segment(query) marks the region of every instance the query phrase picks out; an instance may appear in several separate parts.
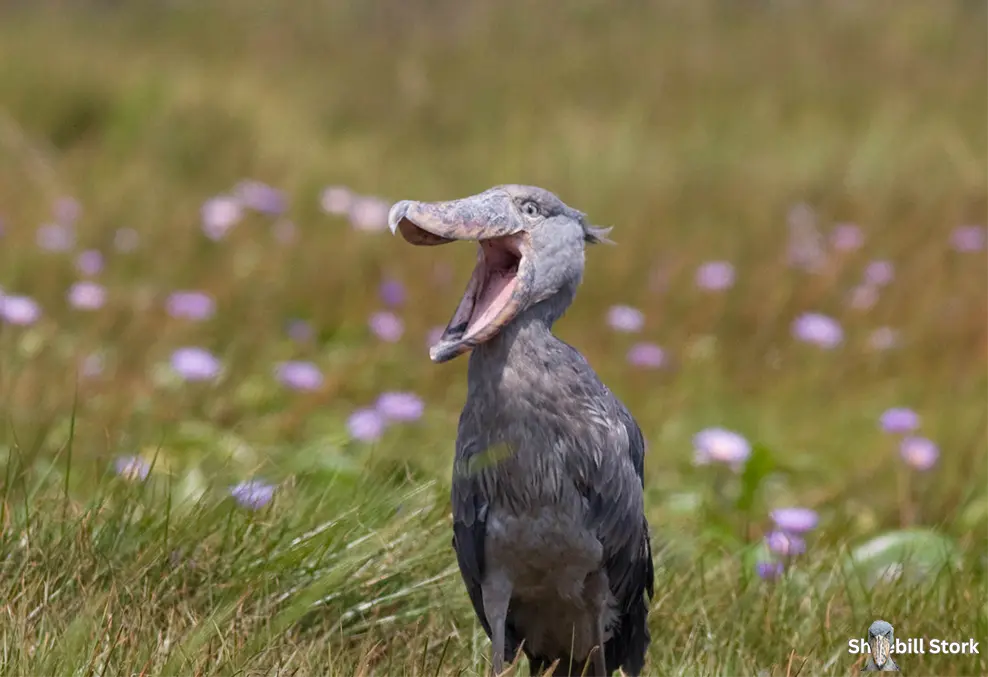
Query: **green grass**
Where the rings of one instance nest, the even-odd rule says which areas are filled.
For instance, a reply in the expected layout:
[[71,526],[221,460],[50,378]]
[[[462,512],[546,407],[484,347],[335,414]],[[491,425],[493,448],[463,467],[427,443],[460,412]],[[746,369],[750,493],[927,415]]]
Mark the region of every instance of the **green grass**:
[[[550,3],[295,3],[216,1],[127,8],[95,2],[86,11],[39,0],[0,12],[0,288],[38,299],[46,314],[33,328],[0,327],[0,672],[7,674],[483,674],[489,644],[474,619],[450,550],[448,483],[456,421],[465,390],[465,362],[432,366],[424,349],[427,329],[448,321],[474,256],[465,246],[419,251],[385,235],[360,233],[318,210],[319,190],[332,183],[392,199],[447,199],[509,181],[544,185],[613,231],[618,246],[590,250],[584,287],[557,331],[581,350],[637,417],[649,442],[645,486],[658,568],[648,674],[846,674],[862,666],[846,649],[878,617],[893,622],[898,636],[988,640],[988,429],[988,270],[984,254],[951,252],[949,234],[960,223],[984,223],[988,207],[986,14],[981,4],[957,2],[620,3],[579,0],[552,14]],[[106,250],[108,306],[93,314],[68,309],[64,291],[76,278],[71,257],[37,250],[34,232],[62,194],[82,202],[78,247]],[[247,176],[285,189],[300,236],[293,246],[275,245],[268,220],[253,215],[217,245],[199,232],[199,206]],[[837,221],[859,222],[869,238],[861,252],[833,258],[818,276],[786,266],[786,215],[800,202],[811,206],[825,235]],[[822,514],[805,555],[772,584],[752,574],[771,507],[804,504]],[[429,403],[422,422],[392,427],[375,446],[349,441],[344,420],[386,390],[414,390]],[[876,418],[890,406],[914,407],[943,454],[931,472],[907,474]],[[691,436],[709,425],[731,427],[757,442],[756,460],[741,477],[692,466]],[[376,341],[365,326],[383,275],[408,285],[404,339],[395,345]],[[175,383],[164,367],[173,348],[201,344],[221,356],[227,369],[215,385]],[[792,318],[813,310],[841,320],[847,341],[836,351],[816,350],[789,337]],[[162,296],[180,288],[205,289],[217,299],[217,317],[198,326],[170,319],[162,312]],[[897,275],[871,311],[855,311],[845,302],[867,261],[893,260]],[[315,394],[287,392],[271,376],[276,361],[298,358],[319,363],[326,382]],[[988,673],[982,656],[901,656],[910,674],[969,675]],[[696,265],[717,258],[735,263],[738,283],[722,296],[701,293],[692,282]],[[227,487],[254,475],[279,483],[272,504],[255,513],[238,507]],[[639,306],[648,316],[642,336],[615,335],[601,321],[609,305]],[[662,344],[673,363],[661,372],[635,371],[623,357],[638,339]],[[113,476],[113,459],[136,453],[155,463],[146,484]],[[109,242],[121,226],[138,229],[143,246],[132,255],[114,254]],[[868,349],[870,331],[885,325],[900,331],[901,346],[888,352]],[[312,323],[318,339],[302,346],[285,337],[285,322],[298,316]],[[77,364],[95,350],[107,361],[101,378],[78,380]],[[873,547],[907,527],[902,547]],[[437,263],[452,268],[452,283],[435,274]],[[897,580],[880,575],[890,565],[904,566]]]

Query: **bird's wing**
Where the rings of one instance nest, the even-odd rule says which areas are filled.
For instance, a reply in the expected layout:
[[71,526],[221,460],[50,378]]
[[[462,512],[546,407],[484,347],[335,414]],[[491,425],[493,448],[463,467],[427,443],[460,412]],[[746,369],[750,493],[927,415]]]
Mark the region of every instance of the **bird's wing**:
[[453,521],[453,544],[462,578],[476,614],[488,636],[492,633],[484,611],[481,588],[485,568],[484,553],[486,531],[487,503],[479,489],[476,477],[460,460],[469,457],[464,447],[471,443],[460,437],[457,442],[456,460],[451,491],[451,497]]

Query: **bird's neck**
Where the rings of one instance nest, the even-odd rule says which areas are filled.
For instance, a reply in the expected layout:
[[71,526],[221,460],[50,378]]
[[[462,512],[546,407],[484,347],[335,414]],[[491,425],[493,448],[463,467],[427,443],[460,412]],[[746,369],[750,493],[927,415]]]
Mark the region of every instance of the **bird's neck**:
[[471,385],[497,384],[501,379],[506,368],[510,368],[515,371],[538,370],[546,368],[539,356],[546,354],[558,340],[552,333],[552,326],[565,312],[575,296],[575,284],[522,311],[494,337],[474,349],[470,357],[468,380]]

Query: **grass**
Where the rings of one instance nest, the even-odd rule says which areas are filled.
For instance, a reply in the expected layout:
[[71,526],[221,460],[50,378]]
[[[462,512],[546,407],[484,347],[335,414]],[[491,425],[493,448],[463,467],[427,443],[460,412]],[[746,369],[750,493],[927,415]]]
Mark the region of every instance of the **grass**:
[[[646,504],[657,547],[648,674],[846,674],[864,665],[846,649],[877,617],[891,621],[900,637],[988,640],[988,536],[986,259],[948,247],[955,225],[984,222],[987,207],[985,8],[975,3],[618,3],[579,0],[554,13],[548,3],[247,3],[214,1],[193,4],[34,3],[0,9],[0,288],[36,298],[45,313],[32,327],[0,326],[0,555],[0,671],[11,674],[482,674],[489,646],[468,605],[449,546],[448,479],[466,364],[431,365],[424,349],[427,329],[447,321],[473,259],[466,247],[416,251],[389,237],[359,232],[319,210],[319,190],[331,183],[390,198],[446,199],[509,181],[544,185],[613,230],[618,246],[593,248],[578,302],[558,326],[637,416],[648,441]],[[77,249],[104,250],[107,305],[89,314],[67,307],[66,289],[77,277],[71,256],[38,250],[34,231],[64,194],[80,200]],[[298,240],[277,245],[268,218],[251,215],[219,243],[202,237],[200,205],[248,176],[285,189]],[[786,265],[787,221],[796,205],[808,204],[824,237],[836,222],[858,222],[868,237],[861,251],[831,257],[816,275]],[[808,506],[822,515],[805,554],[771,583],[753,575],[770,508]],[[376,445],[350,440],[345,419],[385,390],[414,390],[429,404],[421,422],[389,428]],[[929,473],[907,472],[876,418],[892,405],[913,407],[942,454]],[[692,466],[691,437],[710,425],[732,428],[758,444],[742,476]],[[395,344],[378,341],[366,326],[384,276],[406,283],[405,336]],[[172,350],[200,344],[222,357],[224,374],[214,383],[181,383],[166,368]],[[793,341],[789,324],[802,312],[823,312],[841,320],[846,341],[830,352]],[[203,289],[217,299],[217,317],[199,324],[172,320],[161,305],[174,289]],[[866,312],[848,306],[847,296],[873,258],[895,262],[895,279]],[[981,656],[900,656],[900,665],[915,674],[970,675],[988,672]],[[275,362],[311,359],[326,377],[316,393],[287,391],[271,376]],[[697,290],[692,278],[697,265],[720,258],[735,264],[738,282],[720,295]],[[252,476],[278,483],[272,503],[254,512],[230,499],[228,486]],[[616,334],[601,321],[612,304],[633,304],[647,316],[641,337]],[[634,369],[623,356],[638,339],[658,342],[672,362],[660,372]],[[138,454],[154,465],[146,483],[114,475],[114,458]],[[139,231],[141,247],[132,254],[113,253],[113,233],[124,226]],[[873,329],[897,329],[901,345],[881,352],[868,347]],[[310,322],[316,338],[299,344],[284,334],[293,317]],[[106,364],[99,378],[77,378],[78,364],[95,352]]]

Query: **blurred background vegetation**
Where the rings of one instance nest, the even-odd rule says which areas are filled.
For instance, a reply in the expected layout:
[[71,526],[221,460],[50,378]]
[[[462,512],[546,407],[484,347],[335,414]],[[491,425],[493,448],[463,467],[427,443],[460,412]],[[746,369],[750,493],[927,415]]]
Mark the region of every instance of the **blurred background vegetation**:
[[[650,518],[661,540],[680,548],[703,539],[709,478],[692,465],[691,436],[710,425],[735,429],[773,454],[752,519],[774,505],[804,505],[821,512],[820,547],[839,548],[904,524],[896,450],[876,421],[889,406],[912,407],[942,452],[935,470],[917,475],[909,492],[916,521],[951,537],[959,549],[983,602],[987,520],[988,269],[983,251],[965,254],[950,248],[955,227],[984,223],[988,207],[986,10],[982,2],[718,1],[292,2],[220,0],[157,2],[8,2],[0,10],[0,288],[37,299],[45,316],[30,329],[0,326],[0,381],[8,522],[29,529],[28,477],[40,477],[72,495],[80,516],[115,456],[144,453],[191,495],[257,474],[298,489],[376,467],[403,490],[434,481],[440,514],[465,382],[465,359],[437,367],[427,360],[426,333],[449,319],[474,260],[468,246],[419,251],[384,233],[363,231],[320,209],[320,194],[330,184],[386,199],[450,199],[503,183],[540,184],[612,231],[618,246],[592,249],[582,290],[557,332],[583,353],[638,418],[649,443],[646,478]],[[106,306],[92,314],[68,307],[65,290],[77,279],[72,257],[39,250],[35,231],[67,195],[81,204],[77,248],[105,252]],[[283,189],[290,207],[280,219],[251,214],[220,242],[202,236],[201,208],[246,178]],[[350,440],[346,417],[388,390],[415,391],[428,405],[420,423],[390,428],[378,444]],[[687,618],[666,628],[668,664],[691,673],[784,669],[787,655],[749,638],[725,664],[675,663],[695,625]],[[216,384],[180,384],[166,375],[169,354],[185,344],[212,349],[226,368]],[[380,341],[368,326],[384,279],[399,279],[407,289],[401,341]],[[830,352],[792,339],[791,322],[803,312],[823,312],[842,323],[846,340]],[[167,317],[161,299],[177,289],[204,289],[217,300],[216,318],[197,325]],[[891,260],[896,274],[872,308],[855,308],[848,300],[871,260]],[[326,377],[316,392],[292,393],[272,377],[275,363],[294,359],[314,361]],[[454,607],[426,633],[426,647],[471,621],[456,579],[440,584]],[[707,260],[728,260],[736,268],[736,284],[717,294],[696,287],[695,270]],[[796,236],[822,242],[827,254],[819,271],[799,270],[786,259]],[[618,334],[604,322],[609,306],[640,308],[646,319],[641,335]],[[629,346],[642,339],[663,346],[669,364],[656,371],[627,364]],[[441,527],[427,567],[409,559],[409,580],[425,579],[453,562]],[[829,237],[840,223],[857,223],[866,236],[860,251],[833,252]],[[101,378],[77,379],[77,364],[96,351],[107,361]],[[112,252],[120,228],[135,229],[141,246],[129,255]],[[940,605],[930,628],[948,616],[985,625],[984,606],[965,616]],[[868,338],[883,326],[898,332],[897,346],[876,350]],[[296,318],[311,324],[315,339],[298,342],[285,333]],[[279,241],[275,229],[287,219],[298,231],[293,241]],[[333,511],[363,499],[352,491],[336,495]],[[927,656],[925,666],[944,675],[955,668]],[[756,539],[762,528],[745,523],[740,540]],[[845,668],[816,655],[818,671]],[[986,669],[974,659],[954,675]]]

